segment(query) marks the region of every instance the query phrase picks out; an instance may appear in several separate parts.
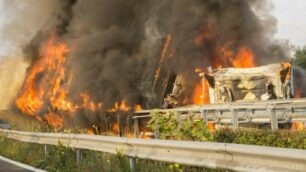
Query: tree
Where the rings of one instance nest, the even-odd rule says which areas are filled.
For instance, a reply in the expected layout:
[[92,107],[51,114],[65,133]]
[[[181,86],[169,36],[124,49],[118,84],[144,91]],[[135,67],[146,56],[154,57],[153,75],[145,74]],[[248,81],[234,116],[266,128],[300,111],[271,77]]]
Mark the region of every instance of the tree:
[[305,70],[306,70],[306,46],[303,48],[297,48],[296,51],[296,56],[295,63],[299,66]]

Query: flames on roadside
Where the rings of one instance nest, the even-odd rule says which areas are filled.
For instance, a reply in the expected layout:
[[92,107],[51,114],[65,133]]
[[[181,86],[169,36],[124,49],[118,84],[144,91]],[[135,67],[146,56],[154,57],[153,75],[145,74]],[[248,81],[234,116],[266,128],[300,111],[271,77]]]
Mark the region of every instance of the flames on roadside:
[[[100,112],[104,107],[102,101],[94,101],[91,95],[86,91],[81,92],[77,97],[81,100],[80,102],[74,101],[70,97],[70,90],[71,82],[74,76],[73,75],[67,66],[68,54],[70,50],[66,44],[62,42],[58,42],[57,38],[53,35],[49,39],[46,44],[42,49],[42,52],[37,60],[33,62],[28,70],[26,78],[22,87],[16,99],[15,104],[16,106],[22,113],[30,116],[41,122],[47,123],[50,127],[57,128],[64,128],[66,124],[66,120],[74,116],[76,112],[83,110],[90,113]],[[105,111],[112,113],[118,112],[119,113],[125,113],[132,110],[141,110],[142,108],[140,104],[138,104],[133,107],[128,105],[125,99],[120,102],[116,102],[113,107]],[[118,132],[119,127],[118,122],[111,125],[111,131]],[[96,134],[94,128],[90,127],[86,130],[88,134]]]
[[290,129],[294,131],[301,131],[305,130],[305,126],[304,122],[293,122],[291,128]]
[[121,103],[117,102],[115,103],[114,107],[108,110],[108,112],[111,112],[124,111],[126,112],[130,110],[130,107],[126,105],[126,101],[124,100],[122,100]]
[[68,70],[66,65],[67,61],[67,54],[69,49],[65,43],[59,42],[56,40],[56,36],[51,36],[44,47],[42,52],[38,60],[34,61],[28,70],[27,75],[22,88],[19,93],[15,103],[17,108],[23,113],[33,117],[39,121],[43,121],[52,127],[57,128],[62,128],[64,124],[63,114],[68,117],[78,110],[83,109],[91,111],[95,111],[102,108],[102,102],[95,102],[91,99],[90,95],[85,92],[80,94],[80,98],[82,99],[82,103],[80,104],[70,101],[68,97],[71,81],[73,77],[72,73]]
[[[69,87],[69,82],[61,83],[64,80],[71,80],[72,75],[66,71],[66,64],[67,60],[66,55],[69,50],[65,44],[61,43],[57,43],[54,36],[49,39],[49,40],[44,48],[40,58],[34,62],[28,70],[27,76],[24,82],[24,84],[20,92],[16,101],[16,105],[19,110],[23,113],[34,117],[40,121],[46,121],[50,125],[55,127],[62,126],[63,122],[55,111],[72,112],[76,110],[77,106],[67,100],[67,91]],[[47,109],[45,107],[46,103],[49,105]],[[43,113],[43,116],[38,114]]]

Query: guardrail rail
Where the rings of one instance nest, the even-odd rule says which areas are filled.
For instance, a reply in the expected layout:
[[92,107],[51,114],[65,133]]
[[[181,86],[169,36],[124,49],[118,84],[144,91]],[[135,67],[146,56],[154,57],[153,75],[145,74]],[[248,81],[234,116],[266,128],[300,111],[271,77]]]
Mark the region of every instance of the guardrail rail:
[[135,170],[135,159],[137,158],[176,163],[195,166],[219,169],[226,169],[238,171],[293,171],[302,172],[306,171],[306,150],[293,149],[269,147],[235,144],[185,141],[161,140],[154,139],[150,140],[140,139],[105,136],[78,134],[46,133],[39,133],[16,131],[0,129],[0,133],[6,137],[20,141],[48,145],[57,145],[60,143],[65,146],[81,149],[85,149],[104,152],[106,153],[117,154],[119,151],[130,157],[130,164],[131,170]]
[[271,130],[278,130],[278,123],[306,122],[306,98],[303,99],[295,99],[273,100],[268,101],[246,102],[221,103],[217,104],[201,105],[193,105],[184,107],[180,107],[172,109],[164,109],[144,110],[136,111],[133,116],[134,122],[134,126],[138,126],[138,121],[147,118],[151,117],[150,112],[156,111],[162,114],[169,112],[176,112],[180,120],[182,116],[191,114],[203,119],[206,123],[227,124],[231,124],[234,128],[238,128],[239,124],[246,124],[250,123],[257,124],[262,124],[271,123]]

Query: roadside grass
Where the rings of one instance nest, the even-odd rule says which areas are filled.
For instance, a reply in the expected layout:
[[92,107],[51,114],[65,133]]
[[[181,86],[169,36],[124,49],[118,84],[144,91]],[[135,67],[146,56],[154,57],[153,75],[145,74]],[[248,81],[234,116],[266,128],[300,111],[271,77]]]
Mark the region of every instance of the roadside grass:
[[217,130],[214,134],[214,141],[217,142],[231,143],[244,144],[255,145],[275,147],[288,148],[302,149],[306,149],[306,131],[300,131],[280,130],[276,131],[256,129],[250,129],[242,128],[235,130],[228,128],[222,128],[224,129]]
[[[44,147],[43,145],[32,143],[26,143],[7,138],[2,134],[0,134],[0,154],[10,159],[33,166],[34,167],[51,172],[130,172],[129,163],[129,158],[125,155],[119,152],[116,155],[94,151],[81,149],[81,157],[79,162],[77,162],[77,149],[66,147],[60,144],[56,146],[47,146],[47,154],[45,154]],[[156,161],[140,159],[136,159],[136,172],[186,172],[184,171],[193,172],[217,172],[230,171],[226,170],[210,169],[198,167],[193,167],[172,163],[168,163]]]

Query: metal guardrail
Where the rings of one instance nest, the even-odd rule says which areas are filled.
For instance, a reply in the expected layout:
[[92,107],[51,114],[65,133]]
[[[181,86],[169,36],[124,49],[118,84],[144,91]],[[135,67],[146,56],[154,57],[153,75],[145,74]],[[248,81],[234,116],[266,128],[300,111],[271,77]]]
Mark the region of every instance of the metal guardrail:
[[[193,166],[205,167],[219,169],[217,168],[228,169],[238,171],[293,171],[302,172],[306,171],[306,150],[291,149],[246,145],[221,143],[199,142],[183,141],[161,140],[153,140],[135,139],[105,136],[78,134],[44,133],[39,133],[15,131],[0,129],[0,132],[6,137],[24,142],[28,142],[49,145],[58,145],[60,142],[62,145],[82,149],[86,149],[104,152],[114,154],[118,153],[118,151],[128,156],[135,164],[135,158],[139,158],[183,164]],[[132,162],[131,166],[135,166]]]
[[144,110],[138,111],[134,113],[134,120],[139,120],[145,118],[149,118],[152,111],[156,111],[160,113],[175,112],[177,113],[179,117],[186,115],[192,114],[201,118],[208,123],[227,124],[232,124],[236,129],[239,124],[254,123],[271,123],[272,130],[278,130],[278,123],[302,122],[306,122],[306,99],[289,99],[287,100],[273,100],[269,101],[247,102],[239,102],[218,104],[202,105],[197,105],[182,107],[171,109],[166,109]]

